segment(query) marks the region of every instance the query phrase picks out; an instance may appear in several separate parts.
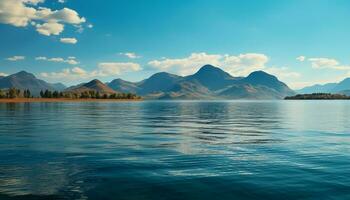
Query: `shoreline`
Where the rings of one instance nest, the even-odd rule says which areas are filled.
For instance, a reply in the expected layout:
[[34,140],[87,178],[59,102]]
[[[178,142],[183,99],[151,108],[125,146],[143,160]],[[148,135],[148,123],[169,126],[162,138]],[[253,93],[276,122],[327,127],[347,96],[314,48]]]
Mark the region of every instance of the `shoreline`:
[[80,99],[62,98],[16,98],[12,99],[0,99],[0,103],[38,103],[36,102],[43,103],[50,103],[69,102],[75,102],[79,103],[84,102],[135,102],[142,101],[142,99]]

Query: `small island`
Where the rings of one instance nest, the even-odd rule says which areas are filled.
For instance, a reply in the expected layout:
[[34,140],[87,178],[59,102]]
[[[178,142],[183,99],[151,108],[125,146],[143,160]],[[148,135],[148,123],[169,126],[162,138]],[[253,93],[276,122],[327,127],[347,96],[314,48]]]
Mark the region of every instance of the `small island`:
[[345,95],[341,94],[322,93],[313,93],[311,94],[300,94],[293,96],[289,96],[284,99],[286,100],[350,100],[350,96]]

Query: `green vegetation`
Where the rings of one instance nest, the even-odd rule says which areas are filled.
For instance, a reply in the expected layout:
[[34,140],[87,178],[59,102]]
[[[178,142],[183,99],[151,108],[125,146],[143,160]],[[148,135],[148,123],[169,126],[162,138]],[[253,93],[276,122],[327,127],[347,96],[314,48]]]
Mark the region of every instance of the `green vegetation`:
[[285,98],[285,100],[350,100],[350,96],[348,96],[341,94],[322,93],[313,93],[311,94],[299,94],[295,96],[290,96]]
[[14,88],[9,88],[11,89],[1,90],[0,91],[0,97],[1,99],[8,98],[12,98],[10,99],[17,98],[22,98],[22,97],[26,98],[30,98],[31,92],[29,90],[25,90],[22,92],[21,90]]
[[140,97],[135,94],[130,93],[126,93],[100,94],[97,90],[97,92],[93,90],[81,92],[82,93],[63,92],[44,90],[46,91],[41,91],[40,94],[41,98],[63,98],[82,99],[141,99],[141,97]]
[[53,92],[48,90],[44,90],[46,91],[40,91],[40,97],[43,98],[65,98],[64,94],[62,92],[54,91]]
[[[80,99],[141,99],[141,97],[131,93],[123,93],[105,94],[101,94],[98,92],[92,90],[90,91],[81,92],[80,94],[76,93],[63,92],[46,90],[40,92],[40,98],[54,98],[52,99],[59,98]],[[24,98],[33,98],[29,89],[23,90],[24,91],[14,88],[4,90],[0,90],[0,99],[5,99]]]

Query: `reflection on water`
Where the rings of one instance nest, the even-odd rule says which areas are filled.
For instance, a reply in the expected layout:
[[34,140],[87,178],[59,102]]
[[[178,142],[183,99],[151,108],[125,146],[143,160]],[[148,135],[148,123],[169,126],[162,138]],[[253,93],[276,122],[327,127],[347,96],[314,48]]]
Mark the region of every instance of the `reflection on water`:
[[236,101],[202,102],[181,101],[169,102],[165,101],[151,102],[113,103],[50,103],[0,104],[0,199],[175,199],[350,199],[350,101]]

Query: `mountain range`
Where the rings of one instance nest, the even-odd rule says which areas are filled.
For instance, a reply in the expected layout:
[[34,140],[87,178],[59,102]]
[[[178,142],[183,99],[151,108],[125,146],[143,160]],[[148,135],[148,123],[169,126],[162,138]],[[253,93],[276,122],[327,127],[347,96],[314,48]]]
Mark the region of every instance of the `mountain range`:
[[8,76],[0,78],[0,89],[15,87],[19,89],[30,89],[34,95],[38,95],[41,90],[55,90],[62,91],[66,93],[80,93],[92,90],[101,94],[109,94],[121,92],[126,93],[134,93],[148,99],[282,99],[287,96],[296,94],[286,84],[280,81],[274,76],[262,71],[257,71],[252,73],[246,77],[233,77],[228,73],[217,67],[210,65],[205,65],[193,75],[185,76],[180,76],[164,72],[157,73],[146,79],[139,82],[131,82],[120,79],[115,79],[108,83],[103,83],[96,79],[89,82],[66,88],[63,84],[58,83],[52,84],[36,78],[33,74],[24,71]]
[[321,93],[336,93],[341,94],[350,95],[350,78],[347,78],[342,81],[338,83],[331,83],[323,84],[318,84],[311,86],[306,87],[300,90],[297,90],[298,93],[302,94]]
[[205,65],[197,72],[195,74],[184,77],[164,72],[156,73],[149,78],[139,82],[130,82],[119,79],[114,80],[108,84],[109,87],[117,91],[126,92],[133,92],[148,99],[282,99],[287,96],[296,94],[286,84],[280,81],[274,76],[262,71],[257,71],[252,73],[247,77],[233,77],[228,73],[217,67],[210,65]]

